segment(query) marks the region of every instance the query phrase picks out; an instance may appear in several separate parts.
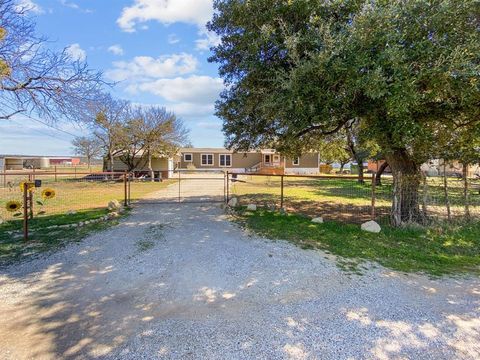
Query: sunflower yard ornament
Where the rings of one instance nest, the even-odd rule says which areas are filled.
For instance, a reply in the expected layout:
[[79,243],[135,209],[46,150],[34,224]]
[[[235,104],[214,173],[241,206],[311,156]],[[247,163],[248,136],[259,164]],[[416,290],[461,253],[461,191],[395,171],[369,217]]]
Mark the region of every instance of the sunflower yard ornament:
[[56,197],[56,192],[54,189],[50,188],[46,188],[41,192],[41,196],[42,200],[37,200],[36,202],[40,207],[40,211],[36,214],[41,215],[42,215],[46,213],[46,211],[44,209],[46,202]]
[[42,191],[41,195],[44,200],[47,200],[55,198],[56,194],[55,190],[50,188],[47,188]]
[[13,212],[15,213],[19,211],[22,207],[22,206],[21,202],[14,200],[12,200],[7,202],[5,207],[8,212]]

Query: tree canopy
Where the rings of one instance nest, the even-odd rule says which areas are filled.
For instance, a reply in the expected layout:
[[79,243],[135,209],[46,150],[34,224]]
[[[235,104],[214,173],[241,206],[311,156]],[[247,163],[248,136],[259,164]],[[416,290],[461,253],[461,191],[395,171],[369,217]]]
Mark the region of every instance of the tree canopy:
[[267,145],[285,152],[298,152],[310,146],[310,138],[322,137],[337,133],[354,119],[360,123],[362,135],[375,142],[390,165],[395,181],[395,223],[414,221],[419,215],[416,194],[419,184],[420,164],[432,156],[435,145],[446,129],[477,129],[480,125],[480,32],[480,2],[472,0],[458,1],[396,0],[384,1],[348,0],[329,1],[313,0],[261,0],[255,1],[219,0],[214,2],[216,13],[207,28],[221,36],[221,44],[215,47],[210,61],[219,62],[221,75],[228,85],[217,104],[217,113],[223,120],[227,146],[243,150]]

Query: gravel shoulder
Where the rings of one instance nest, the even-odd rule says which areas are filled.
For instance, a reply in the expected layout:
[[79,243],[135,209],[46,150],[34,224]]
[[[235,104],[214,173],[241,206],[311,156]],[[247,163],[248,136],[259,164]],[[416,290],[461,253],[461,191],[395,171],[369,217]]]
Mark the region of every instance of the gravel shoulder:
[[130,216],[114,227],[51,255],[0,270],[0,359],[59,359],[63,358],[142,359],[162,358],[187,359],[402,359],[406,358],[457,359],[480,359],[480,278],[431,279],[418,275],[406,275],[374,267],[361,276],[347,274],[337,267],[333,258],[321,252],[302,250],[287,242],[267,240],[246,234],[227,219],[217,204],[168,204],[146,203],[136,207]]

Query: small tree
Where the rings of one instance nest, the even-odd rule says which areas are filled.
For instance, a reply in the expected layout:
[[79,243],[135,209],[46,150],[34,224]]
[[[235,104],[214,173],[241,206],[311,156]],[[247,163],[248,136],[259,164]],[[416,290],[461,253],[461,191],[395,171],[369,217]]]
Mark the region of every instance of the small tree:
[[143,166],[147,165],[151,176],[151,180],[154,181],[154,174],[152,160],[154,156],[170,156],[177,152],[179,146],[180,146],[188,141],[188,132],[185,128],[182,121],[173,113],[161,107],[135,107],[130,110],[129,114],[129,118],[125,125],[125,135],[123,149],[120,159],[125,163],[130,171]]
[[92,159],[100,155],[102,150],[102,147],[98,139],[94,137],[87,137],[83,136],[79,137],[73,139],[72,144],[73,145],[75,154],[80,155],[86,158],[88,167],[90,167]]
[[103,94],[99,102],[90,103],[88,108],[89,112],[89,116],[86,120],[92,132],[92,136],[96,138],[101,145],[104,155],[104,170],[114,171],[114,157],[121,153],[124,149],[126,141],[125,124],[127,120],[130,106],[128,101],[114,99],[108,94]]

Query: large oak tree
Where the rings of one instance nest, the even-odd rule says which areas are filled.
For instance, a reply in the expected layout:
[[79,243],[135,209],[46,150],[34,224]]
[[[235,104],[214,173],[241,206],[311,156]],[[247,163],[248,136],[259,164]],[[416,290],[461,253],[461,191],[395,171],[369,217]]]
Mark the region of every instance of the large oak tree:
[[478,128],[480,119],[480,35],[479,30],[480,4],[473,0],[382,0],[378,1],[352,0],[325,1],[321,0],[216,0],[215,15],[207,27],[221,36],[221,44],[213,48],[212,61],[219,63],[221,76],[225,79],[227,87],[217,104],[217,113],[223,120],[228,146],[240,150],[268,145],[286,152],[299,152],[312,142],[308,138],[322,137],[338,132],[354,119],[359,122],[364,136],[376,142],[390,165],[394,179],[394,197],[392,207],[392,220],[395,225],[423,220],[419,205],[420,164],[433,155],[432,150],[448,123],[448,129]]

